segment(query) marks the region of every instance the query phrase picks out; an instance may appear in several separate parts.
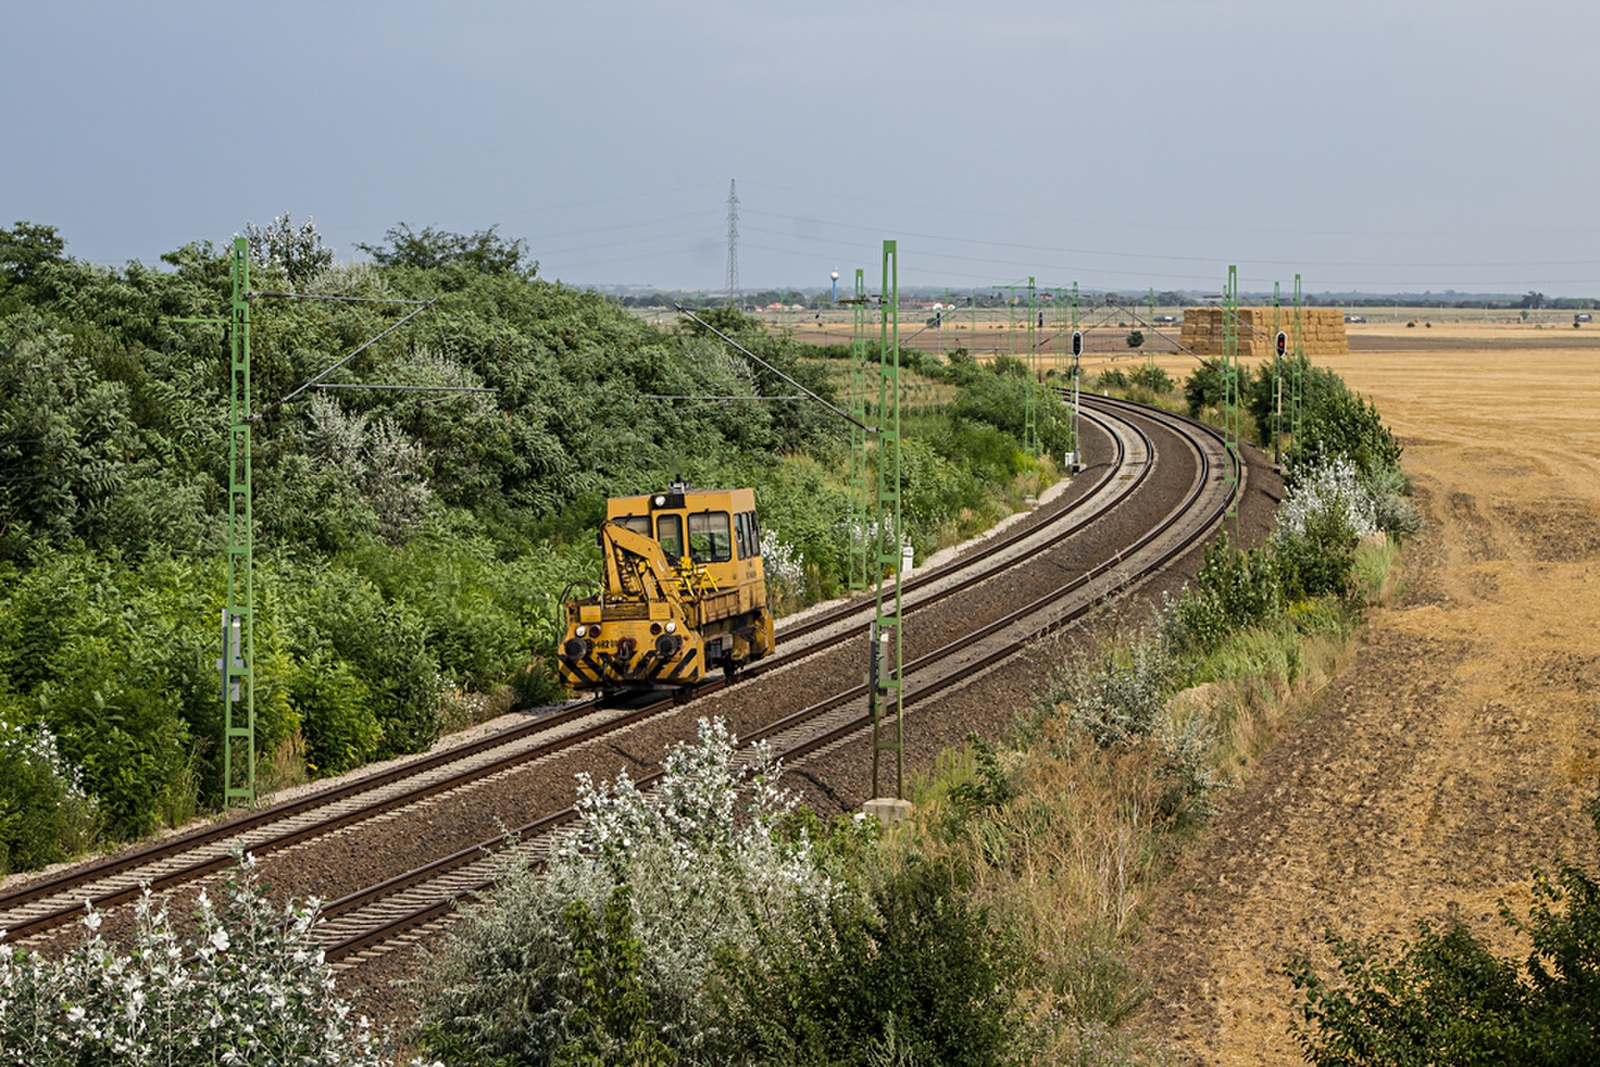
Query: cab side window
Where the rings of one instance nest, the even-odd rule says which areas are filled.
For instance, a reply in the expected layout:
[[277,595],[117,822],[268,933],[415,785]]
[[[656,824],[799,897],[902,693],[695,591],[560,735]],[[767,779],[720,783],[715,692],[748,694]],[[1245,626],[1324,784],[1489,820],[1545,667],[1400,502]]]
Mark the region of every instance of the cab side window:
[[751,559],[760,556],[760,540],[755,513],[753,511],[735,514],[735,536],[739,559]]
[[696,563],[725,562],[732,558],[731,524],[729,514],[722,512],[703,512],[689,515],[689,543],[691,559]]

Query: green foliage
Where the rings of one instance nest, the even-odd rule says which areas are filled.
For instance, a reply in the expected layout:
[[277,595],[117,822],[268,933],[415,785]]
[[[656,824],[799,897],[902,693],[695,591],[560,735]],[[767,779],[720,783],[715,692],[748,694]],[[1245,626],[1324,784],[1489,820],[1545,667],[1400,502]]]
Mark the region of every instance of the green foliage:
[[18,722],[23,712],[18,704],[0,695],[0,879],[15,870],[29,870],[71,858],[89,847],[98,832],[99,817],[93,800],[84,791],[80,771],[62,760],[54,735],[44,726],[27,727]]
[[1301,531],[1284,532],[1275,538],[1274,546],[1284,598],[1291,601],[1327,596],[1346,597],[1352,589],[1352,573],[1358,539],[1344,514],[1332,507],[1322,507],[1309,512]]
[[969,819],[987,809],[1000,807],[1019,795],[1019,789],[1007,773],[999,758],[998,750],[991,742],[975,732],[968,732],[966,739],[972,750],[976,766],[975,776],[954,786],[949,793],[956,817],[963,820]]
[[1144,365],[1133,371],[1128,380],[1131,385],[1145,388],[1158,395],[1165,395],[1173,392],[1175,385],[1165,370],[1152,362]]
[[323,246],[321,237],[310,217],[297,228],[286,212],[264,227],[256,227],[254,223],[246,223],[246,234],[250,258],[261,267],[281,271],[290,285],[299,287],[308,285],[315,277],[333,264],[334,251]]
[[1375,405],[1345,390],[1328,394],[1318,403],[1311,406],[1302,421],[1302,436],[1292,446],[1285,458],[1290,483],[1308,465],[1325,456],[1347,455],[1362,472],[1369,475],[1382,470],[1398,468],[1402,449],[1391,432],[1383,423]]
[[1114,388],[1125,389],[1130,385],[1130,378],[1119,368],[1109,368],[1098,374],[1091,384],[1091,389],[1103,391]]
[[1142,331],[1138,329],[1132,329],[1127,335],[1125,339],[1127,347],[1131,349],[1138,349],[1145,343],[1145,337]]
[[[294,602],[289,643],[300,663],[315,663],[318,652],[324,649],[351,666],[365,683],[370,699],[368,706],[382,732],[374,754],[380,758],[422,751],[437,738],[441,713],[438,660],[428,647],[428,628],[420,612],[403,601],[385,600],[380,589],[356,570],[335,566],[322,574],[290,568],[287,594]],[[363,731],[355,725],[336,728],[335,734],[360,736]],[[322,728],[313,726],[312,735],[319,735]]]
[[369,687],[351,664],[326,647],[319,647],[296,665],[289,695],[301,716],[308,771],[315,775],[334,775],[371,761],[380,750],[384,735]]
[[[1303,997],[1293,1032],[1311,1063],[1382,1065],[1444,1063],[1580,1064],[1600,1059],[1600,883],[1579,867],[1561,861],[1554,877],[1536,870],[1528,920],[1519,920],[1502,903],[1504,921],[1533,940],[1534,952],[1524,961],[1496,957],[1461,923],[1440,930],[1421,922],[1417,941],[1403,945],[1392,959],[1375,943],[1359,943],[1329,935],[1339,981],[1326,979],[1305,953],[1292,958],[1285,970]],[[1600,837],[1600,802],[1590,801],[1589,814]]]
[[996,1064],[1005,1063],[1016,1047],[1018,1022],[1012,985],[1022,961],[1017,939],[962,887],[956,870],[945,864],[912,857],[905,865],[874,880],[866,897],[841,896],[797,940],[767,945],[765,959],[725,956],[724,969],[754,1061],[777,1064]]
[[1173,605],[1171,619],[1172,632],[1180,645],[1202,653],[1213,651],[1233,632],[1264,622],[1284,607],[1284,590],[1279,571],[1280,561],[1271,548],[1240,550],[1230,544],[1225,535],[1206,547],[1194,588]]
[[371,256],[382,267],[405,267],[427,271],[458,267],[483,274],[518,273],[531,278],[537,270],[537,262],[525,265],[526,243],[523,239],[508,241],[498,236],[496,225],[468,236],[426,226],[419,232],[402,222],[385,232],[385,244],[373,245],[358,243],[356,247]]
[[1224,390],[1221,365],[1216,363],[1204,362],[1185,379],[1183,388],[1187,411],[1191,418],[1199,418],[1209,410],[1220,408],[1224,401]]
[[556,1054],[552,1061],[564,1067],[601,1067],[621,1063],[645,1067],[679,1063],[679,1055],[661,1040],[648,1020],[650,1001],[641,980],[642,945],[633,935],[633,914],[626,885],[615,886],[598,921],[584,900],[569,901],[562,919],[573,948],[574,968],[570,975],[573,987],[569,995],[575,1006],[569,1028],[574,1035]]
[[[213,632],[212,613],[190,584],[205,585],[202,576],[183,564],[166,563],[138,575],[90,555],[43,559],[0,591],[0,665],[40,723],[56,735],[63,758],[82,771],[85,790],[96,799],[109,832],[118,836],[139,836],[193,813],[199,783],[193,713],[208,698],[220,702],[220,683],[199,657]],[[287,705],[268,699],[258,703],[261,735],[273,745],[295,726]]]
[[1158,633],[1134,639],[1126,650],[1108,649],[1096,658],[1071,665],[1055,682],[1050,703],[1068,703],[1073,724],[1087,733],[1101,749],[1136,741],[1157,732],[1163,721],[1167,699],[1175,688],[1180,667],[1167,644]]
[[963,388],[949,411],[954,419],[987,424],[1019,441],[1023,438],[1027,396],[1030,391],[1035,394],[1035,422],[1041,449],[1047,454],[1058,454],[1070,447],[1070,420],[1065,406],[1054,391],[1047,389],[1032,379],[1024,362],[1001,355],[992,362],[987,373],[978,365],[959,381]]
[[44,265],[62,262],[65,243],[54,227],[18,221],[10,231],[0,230],[0,280],[9,285],[27,284]]

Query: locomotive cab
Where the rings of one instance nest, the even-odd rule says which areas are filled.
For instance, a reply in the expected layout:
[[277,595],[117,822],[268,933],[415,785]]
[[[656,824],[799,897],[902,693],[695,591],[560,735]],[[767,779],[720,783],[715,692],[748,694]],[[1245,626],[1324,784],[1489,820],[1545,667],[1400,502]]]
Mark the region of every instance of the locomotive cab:
[[610,499],[599,535],[604,571],[597,594],[566,604],[566,634],[558,656],[561,681],[570,689],[609,692],[624,689],[678,688],[696,684],[715,668],[731,677],[739,668],[772,652],[775,640],[760,550],[760,530],[751,489],[711,490],[675,483],[666,492]]

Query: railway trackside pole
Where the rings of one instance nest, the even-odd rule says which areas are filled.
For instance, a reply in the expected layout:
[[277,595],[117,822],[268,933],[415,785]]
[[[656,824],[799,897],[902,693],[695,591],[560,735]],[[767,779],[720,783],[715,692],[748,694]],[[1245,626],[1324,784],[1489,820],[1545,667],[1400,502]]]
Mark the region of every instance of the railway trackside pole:
[[[868,688],[873,734],[873,795],[865,810],[888,823],[903,817],[909,807],[904,800],[902,577],[908,565],[902,553],[902,532],[898,323],[898,268],[897,241],[885,239],[882,250],[882,278],[880,326],[879,429],[877,513],[875,571],[875,616],[869,653],[874,683]],[[893,764],[892,792],[885,786],[885,754]]]
[[1294,362],[1291,372],[1291,406],[1290,429],[1292,439],[1297,442],[1300,438],[1305,401],[1304,360],[1301,307],[1302,301],[1301,274],[1296,273],[1294,281],[1293,330]]
[[351,388],[453,392],[494,392],[486,389],[452,387],[361,385],[357,383],[325,383],[324,378],[433,305],[434,301],[354,298],[369,303],[415,305],[414,310],[287,394],[256,412],[252,411],[249,302],[255,297],[339,301],[353,299],[315,293],[250,291],[248,238],[234,237],[230,327],[229,512],[225,604],[222,620],[222,653],[219,662],[223,686],[223,806],[241,801],[253,807],[256,802],[256,724],[253,677],[254,654],[252,434],[255,425],[310,389]]
[[870,466],[871,435],[865,431],[867,394],[866,357],[867,345],[866,322],[866,295],[863,268],[855,269],[852,329],[852,352],[850,390],[850,414],[857,424],[852,426],[848,494],[850,548],[848,585],[851,591],[867,588],[872,535],[868,527],[868,481]]
[[1224,429],[1226,445],[1230,459],[1224,479],[1231,495],[1226,517],[1233,519],[1235,539],[1237,543],[1239,515],[1238,511],[1240,404],[1238,372],[1239,323],[1237,269],[1236,265],[1229,265],[1224,303],[1224,323],[1223,346]]
[[1026,452],[1031,459],[1037,460],[1039,453],[1039,443],[1037,423],[1038,358],[1035,325],[1037,318],[1035,278],[1030,276],[1027,283],[1028,303],[1028,327],[1027,331],[1028,353],[1028,387],[1025,393],[1024,442]]
[[224,725],[223,766],[224,806],[240,801],[254,805],[256,756],[253,672],[253,560],[250,345],[249,328],[249,267],[247,237],[234,238],[230,341],[229,521],[226,563],[226,604],[223,616],[222,670]]
[[1075,280],[1072,285],[1071,336],[1072,364],[1072,434],[1073,462],[1071,466],[1074,471],[1081,468],[1083,464],[1079,434],[1080,402],[1080,360],[1083,344],[1083,340],[1079,325],[1079,286]]
[[[1024,399],[1024,450],[1031,461],[1036,460],[1039,454],[1037,423],[1037,400],[1035,391],[1038,375],[1037,371],[1036,322],[1038,315],[1036,308],[1036,279],[1030,275],[1025,286],[1027,294],[1027,324],[1026,331],[1027,355],[1026,366],[1029,382]],[[1025,287],[1021,285],[1006,285],[997,287],[1007,292],[1008,320],[1007,330],[1010,357],[1016,359],[1016,341],[1015,320],[1020,291]]]

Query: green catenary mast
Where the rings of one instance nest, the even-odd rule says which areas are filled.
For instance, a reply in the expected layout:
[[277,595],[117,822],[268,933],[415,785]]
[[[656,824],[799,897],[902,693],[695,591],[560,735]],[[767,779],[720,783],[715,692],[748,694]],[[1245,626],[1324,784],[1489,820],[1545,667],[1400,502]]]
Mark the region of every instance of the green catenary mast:
[[[868,481],[870,466],[871,435],[858,424],[851,427],[851,442],[848,490],[850,547],[848,585],[851,590],[866,589],[870,569],[869,560],[875,547],[869,543],[873,536],[868,526]],[[866,328],[866,295],[863,269],[855,270],[855,286],[852,310],[852,353],[849,413],[857,423],[866,424],[867,390],[866,354],[868,346]]]
[[1238,372],[1239,321],[1238,304],[1237,267],[1229,265],[1224,303],[1223,361],[1224,429],[1226,444],[1229,455],[1225,481],[1231,495],[1227,515],[1234,520],[1235,541],[1238,533],[1238,491],[1240,478],[1239,457],[1240,403]]
[[1300,440],[1305,403],[1304,359],[1301,309],[1302,303],[1301,276],[1297,273],[1294,280],[1293,337],[1294,360],[1291,372],[1291,408],[1290,431],[1295,441]]
[[253,674],[253,559],[249,286],[247,239],[234,238],[230,342],[229,535],[226,564],[226,605],[223,616],[223,648],[222,655],[224,734],[223,759],[225,805],[238,801],[254,805],[256,752]]
[[[903,583],[898,336],[898,268],[897,241],[884,240],[882,255],[883,287],[881,291],[878,483],[875,567],[875,620],[872,632],[870,699],[873,725],[873,798],[904,797],[902,587]],[[893,766],[893,793],[885,792],[883,755],[888,754]],[[885,586],[886,577],[893,575],[892,596]]]

